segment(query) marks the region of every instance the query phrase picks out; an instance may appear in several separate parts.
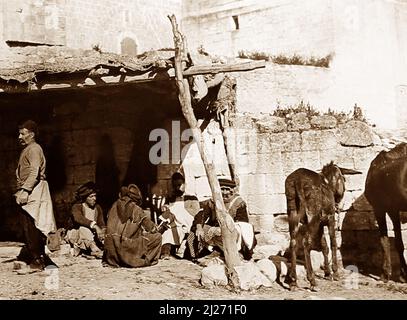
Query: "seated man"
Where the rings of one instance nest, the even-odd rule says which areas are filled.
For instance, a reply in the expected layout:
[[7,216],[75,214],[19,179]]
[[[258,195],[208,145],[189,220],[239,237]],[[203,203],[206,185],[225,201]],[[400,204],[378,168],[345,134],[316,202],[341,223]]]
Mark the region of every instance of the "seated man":
[[103,260],[104,263],[113,267],[143,267],[157,264],[160,254],[162,237],[147,213],[145,213],[141,207],[142,203],[142,195],[138,187],[131,183],[128,187],[122,187],[119,198],[113,205],[109,212],[104,247],[105,245],[105,254]]
[[101,259],[103,255],[101,248],[103,245],[105,226],[103,212],[100,206],[96,203],[97,197],[97,192],[95,183],[89,182],[78,188],[75,194],[76,202],[72,207],[72,217],[76,228],[69,230],[66,237],[68,241],[74,248],[74,256],[78,256],[80,252],[89,252],[90,250],[91,255]]
[[175,254],[175,250],[180,246],[185,237],[190,231],[194,217],[200,209],[198,200],[196,196],[185,195],[185,177],[180,173],[177,172],[172,175],[172,194],[168,197],[169,201],[169,204],[165,206],[163,214],[160,217],[161,223],[161,227],[164,226],[165,228],[162,235],[163,237],[163,243],[161,251],[161,259],[168,259],[171,254]]
[[[235,227],[238,232],[238,236],[236,240],[237,246],[239,251],[245,260],[250,260],[253,254],[253,250],[257,243],[254,233],[254,228],[249,222],[247,207],[245,202],[235,190],[236,184],[232,181],[228,179],[219,179],[221,189],[224,202],[227,210],[235,222]],[[221,229],[218,223],[216,216],[215,206],[212,200],[208,200],[201,203],[202,211],[196,215],[187,240],[190,258],[194,261],[199,257],[204,248],[211,251],[212,247],[217,247],[223,251],[223,243],[221,235]]]

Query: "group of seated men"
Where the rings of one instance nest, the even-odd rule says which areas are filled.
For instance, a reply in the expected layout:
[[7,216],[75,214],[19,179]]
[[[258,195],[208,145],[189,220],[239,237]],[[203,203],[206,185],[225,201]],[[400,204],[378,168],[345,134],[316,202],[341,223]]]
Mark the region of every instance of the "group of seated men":
[[[156,264],[160,258],[167,259],[175,254],[185,240],[184,258],[194,261],[201,257],[214,251],[223,253],[223,246],[220,227],[216,215],[215,205],[212,199],[199,202],[196,196],[185,195],[185,180],[182,174],[176,172],[172,177],[172,194],[167,198],[162,196],[152,195],[150,199],[150,210],[142,210],[143,198],[141,192],[137,186],[133,184],[121,188],[118,200],[113,205],[109,211],[106,222],[101,208],[97,203],[97,188],[93,182],[89,182],[81,186],[76,192],[76,203],[72,208],[72,217],[75,224],[74,228],[67,232],[67,238],[73,249],[73,254],[77,256],[82,252],[86,252],[97,258],[103,259],[103,265],[117,267],[142,267]],[[218,179],[227,211],[235,223],[235,234],[237,247],[244,259],[250,260],[256,244],[256,240],[253,227],[249,222],[246,204],[239,194],[235,192],[236,184],[230,179]]]

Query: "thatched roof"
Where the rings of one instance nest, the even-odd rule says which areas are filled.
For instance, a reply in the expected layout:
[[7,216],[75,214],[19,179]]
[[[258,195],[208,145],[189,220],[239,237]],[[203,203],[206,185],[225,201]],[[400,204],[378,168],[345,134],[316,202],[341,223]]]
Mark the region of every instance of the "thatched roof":
[[28,47],[16,47],[5,49],[0,56],[0,80],[7,81],[14,80],[21,83],[33,81],[38,74],[64,74],[89,72],[100,67],[111,69],[115,68],[122,73],[131,72],[140,74],[155,70],[171,68],[174,52],[169,50],[153,51],[137,56],[128,56],[109,53],[104,53],[94,50],[90,50],[70,49],[65,47],[53,46],[33,46]]

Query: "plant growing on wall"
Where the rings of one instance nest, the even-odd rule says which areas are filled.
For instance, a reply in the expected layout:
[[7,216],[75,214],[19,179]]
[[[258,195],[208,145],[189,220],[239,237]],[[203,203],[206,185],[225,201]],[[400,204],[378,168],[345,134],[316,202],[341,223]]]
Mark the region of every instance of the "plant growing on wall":
[[251,51],[247,51],[241,50],[238,54],[238,58],[243,58],[255,60],[264,60],[272,62],[277,64],[284,65],[296,65],[311,66],[318,67],[329,68],[331,62],[334,55],[331,53],[324,57],[320,57],[318,58],[313,56],[309,57],[304,57],[297,54],[290,56],[285,55],[281,54],[277,55],[273,55],[265,52]]
[[326,115],[334,117],[338,123],[344,123],[351,120],[356,120],[368,123],[368,122],[363,113],[362,108],[355,104],[353,110],[347,113],[343,111],[338,111],[332,108],[328,108],[328,111],[324,112],[321,112],[314,107],[309,102],[305,104],[302,100],[298,105],[282,106],[278,103],[277,108],[273,111],[272,115],[277,117],[284,118],[291,118],[295,114],[301,113],[305,113],[310,121],[313,116],[324,116]]

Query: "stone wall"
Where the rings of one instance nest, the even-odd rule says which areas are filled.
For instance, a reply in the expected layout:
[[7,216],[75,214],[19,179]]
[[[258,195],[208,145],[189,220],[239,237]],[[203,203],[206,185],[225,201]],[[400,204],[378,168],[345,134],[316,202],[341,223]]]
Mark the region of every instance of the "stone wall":
[[38,1],[22,0],[3,1],[1,5],[4,23],[4,27],[0,29],[0,40],[63,45],[73,48],[89,49],[98,44],[103,51],[121,53],[122,41],[127,38],[134,42],[138,54],[148,50],[173,46],[172,31],[167,15],[175,13],[180,20],[181,10],[181,0],[160,0],[152,2],[137,0],[100,0],[96,2],[81,0],[44,0]]
[[39,123],[40,131],[39,141],[45,152],[47,163],[47,179],[49,183],[58,227],[69,227],[69,214],[75,191],[78,186],[88,181],[96,181],[100,186],[100,202],[106,210],[117,197],[120,185],[132,182],[139,185],[145,196],[149,186],[155,183],[157,178],[157,167],[149,161],[149,150],[154,142],[148,140],[151,130],[162,127],[167,117],[180,116],[180,109],[176,100],[171,100],[168,95],[163,96],[132,87],[119,89],[108,88],[78,92],[49,92],[14,96],[11,100],[2,99],[0,138],[0,182],[0,238],[19,237],[18,220],[15,219],[15,208],[12,196],[15,186],[15,171],[20,151],[18,145],[18,124],[27,119],[31,118]]
[[[190,48],[194,49],[202,45],[211,53],[229,55],[237,55],[240,50],[266,51],[275,54],[290,54],[295,53],[325,56],[334,50],[333,12],[330,1],[323,0],[297,1],[286,1],[282,0],[272,1],[225,1],[221,0],[213,1],[195,1],[187,0],[185,5],[182,26],[188,38]],[[233,16],[238,17],[239,29],[236,28]]]
[[[194,49],[202,44],[209,53],[236,56],[239,50],[262,51],[275,55],[279,54],[324,57],[330,53],[334,53],[329,71],[321,72],[313,70],[303,72],[301,68],[282,69],[272,66],[270,71],[255,71],[249,90],[241,89],[241,99],[246,99],[245,92],[251,92],[254,97],[270,97],[270,102],[260,107],[256,100],[240,102],[245,111],[254,104],[256,111],[268,113],[277,99],[283,104],[289,104],[294,99],[305,99],[312,96],[309,102],[322,108],[332,107],[339,110],[348,110],[356,103],[366,109],[366,114],[376,125],[388,128],[404,127],[406,123],[405,116],[399,117],[406,105],[404,89],[407,83],[407,73],[398,71],[407,69],[407,3],[400,1],[377,0],[365,1],[348,0],[344,1],[293,1],[289,0],[267,1],[243,1],[208,0],[199,2],[187,1],[184,13],[183,28],[189,40],[189,47]],[[284,95],[287,88],[293,92],[298,91],[298,95]],[[236,30],[235,22],[236,16],[239,21],[239,30]],[[269,77],[265,79],[260,75],[269,72]],[[291,72],[292,76],[284,76]],[[266,85],[263,90],[263,81]]]

